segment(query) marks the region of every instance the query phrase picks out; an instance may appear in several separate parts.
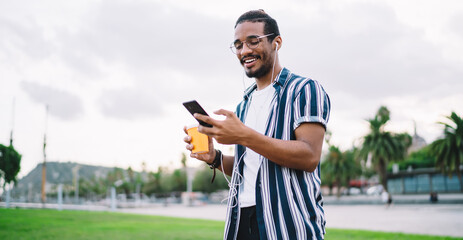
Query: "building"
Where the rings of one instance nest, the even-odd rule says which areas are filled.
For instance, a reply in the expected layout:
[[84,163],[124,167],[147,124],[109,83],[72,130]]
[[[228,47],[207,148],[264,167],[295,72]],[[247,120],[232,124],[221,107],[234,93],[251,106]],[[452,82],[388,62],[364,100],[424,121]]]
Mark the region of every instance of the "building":
[[427,146],[427,144],[424,138],[418,135],[417,132],[416,122],[414,120],[414,134],[412,137],[412,143],[408,150],[408,154],[412,153],[413,152],[417,151],[426,146]]

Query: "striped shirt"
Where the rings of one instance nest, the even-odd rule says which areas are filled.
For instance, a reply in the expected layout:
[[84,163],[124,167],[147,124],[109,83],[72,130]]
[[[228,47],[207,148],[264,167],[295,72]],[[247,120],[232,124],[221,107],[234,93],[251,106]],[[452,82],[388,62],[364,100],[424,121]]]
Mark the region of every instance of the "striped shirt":
[[[320,163],[313,173],[281,166],[261,156],[261,164],[257,175],[256,190],[256,203],[257,219],[261,239],[323,239],[325,232],[325,220],[322,197],[320,189]],[[265,134],[276,139],[289,140],[295,140],[295,130],[300,124],[308,122],[322,124],[325,128],[329,118],[331,105],[328,95],[317,81],[299,76],[292,73],[287,69],[283,68],[273,85],[276,90],[271,103],[272,108],[267,121]],[[229,192],[228,207],[224,235],[224,239],[236,239],[240,215],[239,196],[239,189],[242,179],[244,162],[241,158],[245,152],[245,146],[237,145],[236,149],[233,174],[231,180],[231,188]],[[236,113],[242,122],[246,117],[250,102],[250,96],[257,88],[255,83],[246,90],[243,101],[237,107]]]

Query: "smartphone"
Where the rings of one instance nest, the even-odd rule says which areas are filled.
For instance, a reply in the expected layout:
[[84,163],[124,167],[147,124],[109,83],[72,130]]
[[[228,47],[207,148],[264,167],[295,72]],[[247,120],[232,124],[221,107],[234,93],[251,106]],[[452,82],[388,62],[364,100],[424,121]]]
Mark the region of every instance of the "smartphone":
[[[191,101],[185,102],[183,104],[185,107],[192,115],[196,113],[209,116],[206,112],[195,99]],[[201,125],[207,127],[213,127],[213,126],[200,120],[196,119],[199,123]]]

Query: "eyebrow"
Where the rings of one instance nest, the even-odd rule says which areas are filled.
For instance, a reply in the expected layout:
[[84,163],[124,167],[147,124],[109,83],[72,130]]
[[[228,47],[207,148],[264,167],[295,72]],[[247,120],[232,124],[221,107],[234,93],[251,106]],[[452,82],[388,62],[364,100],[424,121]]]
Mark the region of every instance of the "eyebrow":
[[[245,38],[248,39],[252,37],[256,37],[257,38],[261,36],[259,35],[250,35]],[[236,40],[232,43],[236,43],[238,41],[243,42],[239,39],[234,39]]]

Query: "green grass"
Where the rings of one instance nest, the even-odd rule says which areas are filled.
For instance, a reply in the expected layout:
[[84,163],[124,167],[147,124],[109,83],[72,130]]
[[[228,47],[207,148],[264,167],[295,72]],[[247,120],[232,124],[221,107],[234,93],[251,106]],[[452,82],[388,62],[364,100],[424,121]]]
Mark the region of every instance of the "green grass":
[[[111,240],[126,239],[132,240],[143,239],[160,239],[164,240],[173,239],[198,239],[202,240],[213,239],[221,239],[223,234],[224,221],[218,221],[189,219],[106,212],[72,211],[65,211],[34,209],[0,209],[0,239],[5,240],[53,239],[64,239],[68,240],[81,239],[107,239]],[[327,229],[326,240],[381,240],[385,239],[410,240],[420,239],[425,240],[462,239],[458,238],[442,237],[368,231],[352,230]]]
[[78,239],[130,240],[143,239],[219,239],[223,234],[223,229],[224,223],[221,221],[214,221],[153,216],[104,212],[76,211],[66,211],[31,209],[0,209],[0,239],[4,240],[51,239],[49,240],[63,239],[67,240]]

